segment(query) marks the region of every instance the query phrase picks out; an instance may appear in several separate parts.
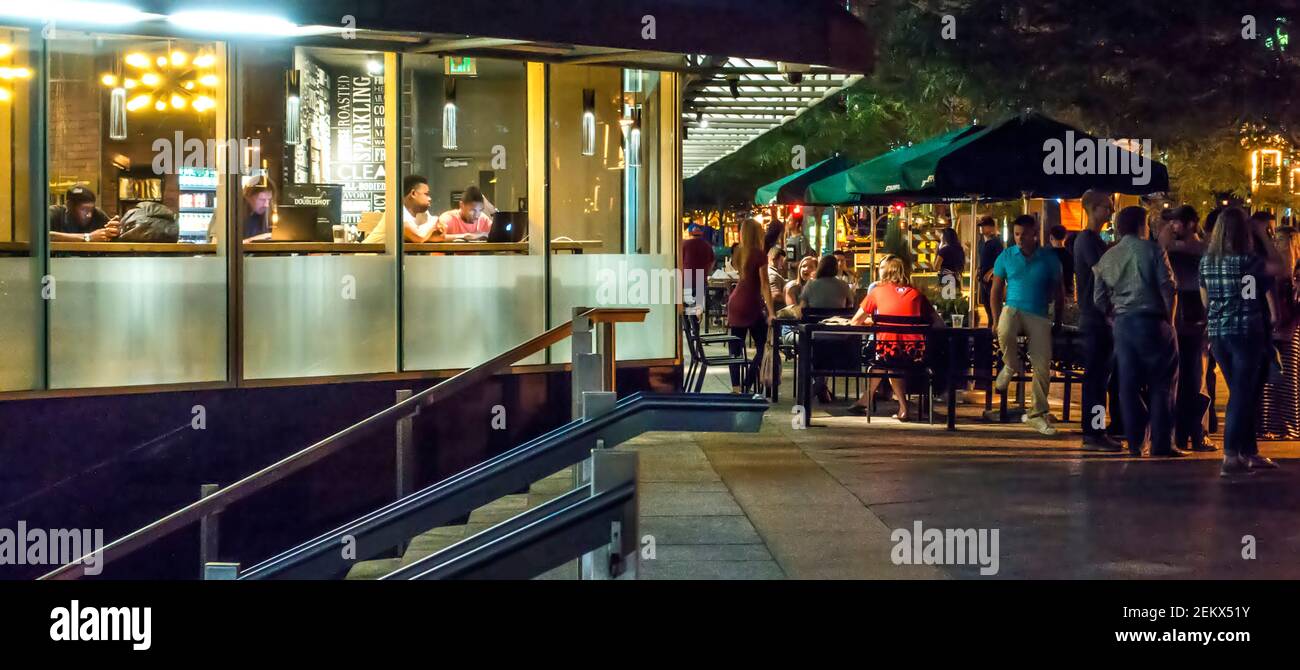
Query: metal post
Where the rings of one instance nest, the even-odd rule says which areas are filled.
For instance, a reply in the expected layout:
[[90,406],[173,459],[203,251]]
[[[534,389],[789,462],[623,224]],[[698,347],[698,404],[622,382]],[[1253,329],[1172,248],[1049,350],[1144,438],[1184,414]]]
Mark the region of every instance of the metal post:
[[[220,513],[216,512],[205,516],[200,519],[200,566],[202,575],[206,566],[217,559],[219,547],[219,525]],[[218,484],[202,484],[200,490],[200,500],[216,493],[220,489]]]
[[[413,434],[413,417],[419,410],[396,420],[395,460],[396,498],[400,499],[411,493],[414,488],[414,457]],[[410,398],[413,393],[410,389],[396,390],[396,402],[400,403]]]
[[230,581],[237,580],[240,563],[231,563],[211,562],[204,564],[202,576],[205,581]]
[[983,241],[979,239],[979,231],[977,217],[977,197],[972,197],[971,204],[971,252],[969,260],[970,274],[970,287],[968,320],[971,326],[975,326],[976,313],[978,309],[978,301],[977,294],[980,278],[978,277],[979,257]]
[[576,420],[582,416],[582,392],[587,391],[599,391],[603,385],[604,370],[601,361],[600,355],[594,352],[594,342],[590,317],[581,316],[591,309],[584,307],[573,307],[571,343],[571,417]]
[[[639,571],[639,494],[625,507],[622,520],[611,524],[610,544],[582,557],[582,578],[591,580],[636,579]],[[591,495],[596,495],[638,480],[638,454],[633,451],[598,450],[592,452],[593,475],[591,481]]]
[[608,322],[601,324],[601,349],[600,354],[603,358],[601,390],[616,392],[616,329],[617,323]]

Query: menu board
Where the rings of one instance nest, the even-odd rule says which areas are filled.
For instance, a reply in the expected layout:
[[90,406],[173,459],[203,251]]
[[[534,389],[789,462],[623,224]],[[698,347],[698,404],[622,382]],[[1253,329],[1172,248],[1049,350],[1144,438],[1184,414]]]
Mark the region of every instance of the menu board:
[[326,182],[342,185],[341,215],[343,224],[357,224],[362,213],[385,211],[386,152],[384,90],[384,77],[368,74],[361,70],[335,72],[333,76],[331,115],[332,146],[335,154],[328,160]]

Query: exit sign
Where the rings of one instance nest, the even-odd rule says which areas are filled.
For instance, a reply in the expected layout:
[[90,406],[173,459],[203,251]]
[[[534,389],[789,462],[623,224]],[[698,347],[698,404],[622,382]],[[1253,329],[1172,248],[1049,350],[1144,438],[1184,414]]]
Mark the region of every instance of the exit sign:
[[453,57],[449,56],[444,59],[445,66],[444,75],[476,76],[476,61],[474,57]]

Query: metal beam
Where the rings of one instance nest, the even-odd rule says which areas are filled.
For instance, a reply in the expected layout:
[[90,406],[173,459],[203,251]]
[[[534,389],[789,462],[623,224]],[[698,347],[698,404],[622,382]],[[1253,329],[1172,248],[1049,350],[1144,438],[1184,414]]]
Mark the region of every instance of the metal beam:
[[788,92],[784,91],[741,91],[739,96],[732,96],[729,91],[716,92],[712,91],[694,91],[693,101],[704,97],[739,101],[748,98],[760,99],[769,98],[820,98],[825,97],[824,93],[801,91]]

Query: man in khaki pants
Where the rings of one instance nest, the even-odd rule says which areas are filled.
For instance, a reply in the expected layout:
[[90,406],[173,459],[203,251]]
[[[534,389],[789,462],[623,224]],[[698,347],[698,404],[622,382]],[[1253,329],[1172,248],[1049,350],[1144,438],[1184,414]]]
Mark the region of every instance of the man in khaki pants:
[[[1023,372],[1018,350],[1018,336],[1026,335],[1029,358],[1033,369],[1032,406],[1025,416],[1025,422],[1044,435],[1056,435],[1058,430],[1051,424],[1048,400],[1053,329],[1059,327],[1064,308],[1064,296],[1061,265],[1055,254],[1039,246],[1039,224],[1032,216],[1024,215],[1014,221],[1015,246],[1009,247],[998,256],[994,266],[990,302],[1001,349],[1004,353],[1004,366],[994,383],[998,391],[1005,391],[1013,375]],[[1048,316],[1048,299],[1054,301],[1054,320]]]

